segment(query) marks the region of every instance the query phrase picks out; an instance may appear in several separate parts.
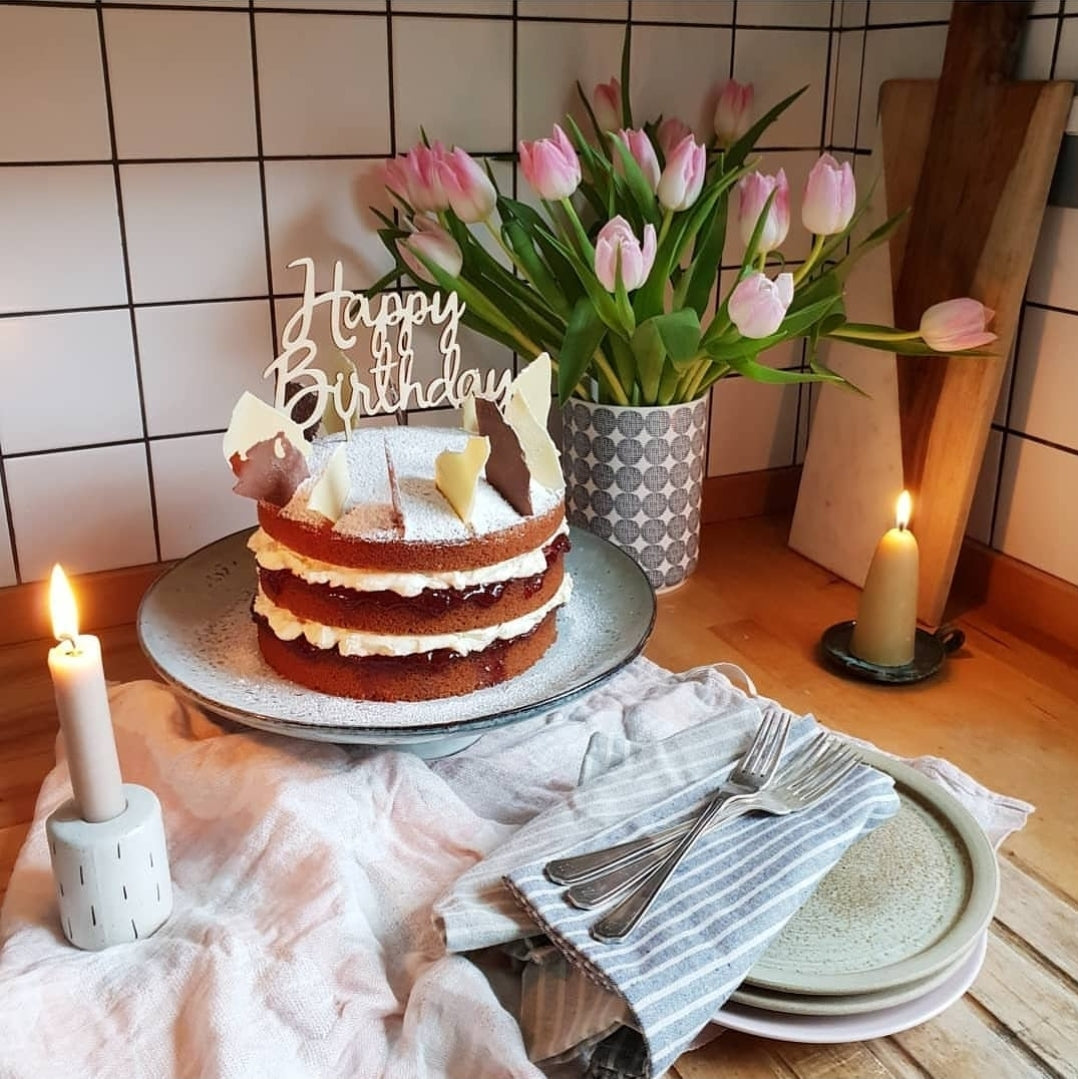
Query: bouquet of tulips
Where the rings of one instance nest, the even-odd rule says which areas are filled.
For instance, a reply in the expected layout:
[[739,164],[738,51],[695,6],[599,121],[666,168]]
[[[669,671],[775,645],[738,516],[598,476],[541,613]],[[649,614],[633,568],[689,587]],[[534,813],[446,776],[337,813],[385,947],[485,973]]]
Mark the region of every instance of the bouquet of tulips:
[[[519,144],[520,166],[542,209],[499,192],[492,175],[463,150],[425,141],[386,165],[386,186],[397,211],[395,220],[378,211],[382,240],[395,259],[394,269],[368,291],[378,292],[405,275],[422,291],[455,290],[466,305],[463,322],[530,359],[545,351],[555,358],[561,402],[572,396],[619,405],[665,405],[698,399],[715,381],[734,372],[767,383],[844,380],[821,361],[818,346],[824,338],[844,339],[902,354],[946,354],[980,348],[996,338],[984,328],[994,314],[972,299],[948,300],[926,311],[916,332],[846,321],[843,284],[858,258],[889,235],[901,218],[900,214],[854,245],[849,236],[868,205],[857,201],[852,168],[824,153],[810,172],[800,203],[801,224],[814,237],[807,260],[788,270],[780,251],[791,224],[791,193],[783,169],[773,176],[757,171],[749,154],[761,134],[803,91],[793,94],[754,122],[751,117],[753,88],[730,79],[721,89],[714,116],[714,135],[704,144],[675,116],[634,127],[628,88],[628,34],[622,60],[622,78],[596,87],[591,101],[577,83],[593,132],[590,142],[571,117],[548,138]],[[806,371],[779,370],[760,362],[759,353],[796,337],[808,340]],[[719,268],[729,223],[744,246],[739,271],[727,295],[718,294]],[[488,250],[478,230],[485,230],[497,246]]]

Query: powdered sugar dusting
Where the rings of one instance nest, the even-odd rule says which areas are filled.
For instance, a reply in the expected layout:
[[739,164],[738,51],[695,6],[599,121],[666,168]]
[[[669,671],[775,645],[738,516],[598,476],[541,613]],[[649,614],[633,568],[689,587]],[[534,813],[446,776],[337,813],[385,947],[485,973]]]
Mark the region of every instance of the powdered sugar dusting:
[[[481,535],[507,530],[525,521],[481,475],[478,482],[471,524],[464,524],[435,485],[435,459],[444,450],[462,450],[470,436],[465,431],[446,428],[364,428],[354,432],[347,444],[350,489],[344,512],[334,529],[341,534],[379,541],[400,540],[401,534],[396,527],[395,506],[399,506],[405,541],[424,543],[461,543]],[[336,435],[314,441],[308,463],[311,473],[282,512],[284,516],[316,525],[324,524],[324,517],[306,508],[310,492],[343,435]],[[536,516],[548,513],[564,500],[564,489],[551,490],[531,481],[532,504]],[[391,482],[390,467],[397,483]]]

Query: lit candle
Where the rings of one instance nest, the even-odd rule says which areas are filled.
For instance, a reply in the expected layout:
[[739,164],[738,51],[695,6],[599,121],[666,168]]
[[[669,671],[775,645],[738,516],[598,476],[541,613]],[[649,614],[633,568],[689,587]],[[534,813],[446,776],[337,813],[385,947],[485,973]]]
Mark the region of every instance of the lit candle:
[[126,804],[114,737],[98,637],[78,633],[76,604],[68,582],[60,566],[55,565],[50,584],[50,604],[54,636],[61,642],[49,651],[48,660],[60,724],[64,739],[75,803],[82,819],[89,822],[106,822],[123,812]]
[[908,526],[911,509],[909,492],[903,491],[896,504],[896,526],[884,534],[875,551],[861,597],[850,646],[851,652],[863,660],[881,666],[901,666],[913,661],[915,643],[919,558],[918,545]]

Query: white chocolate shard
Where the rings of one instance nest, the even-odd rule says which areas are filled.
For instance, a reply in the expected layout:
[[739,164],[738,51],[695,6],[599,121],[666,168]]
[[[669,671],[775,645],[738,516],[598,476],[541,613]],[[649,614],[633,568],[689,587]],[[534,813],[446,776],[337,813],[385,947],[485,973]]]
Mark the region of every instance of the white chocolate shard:
[[472,436],[461,451],[443,450],[435,459],[435,484],[463,522],[469,525],[474,507],[477,483],[490,455],[490,439]]
[[306,508],[322,515],[332,522],[337,522],[341,516],[347,503],[351,484],[346,446],[342,443],[336,447],[330,457],[322,474],[311,488]]
[[525,397],[517,392],[510,396],[505,412],[505,418],[519,440],[528,470],[534,480],[548,489],[555,490],[562,488],[564,483],[559,453],[545,426],[534,415]]
[[510,385],[509,397],[521,396],[536,420],[541,426],[546,426],[551,402],[551,390],[552,368],[549,353],[544,352],[525,365]]
[[279,434],[283,435],[305,459],[311,454],[310,445],[304,437],[303,429],[288,416],[245,390],[234,408],[223,442],[224,459],[231,464],[232,458],[237,455],[245,461],[250,448],[260,442],[272,440]]
[[463,429],[470,434],[479,435],[479,430],[476,412],[475,393],[469,393],[463,400],[461,404],[461,425]]

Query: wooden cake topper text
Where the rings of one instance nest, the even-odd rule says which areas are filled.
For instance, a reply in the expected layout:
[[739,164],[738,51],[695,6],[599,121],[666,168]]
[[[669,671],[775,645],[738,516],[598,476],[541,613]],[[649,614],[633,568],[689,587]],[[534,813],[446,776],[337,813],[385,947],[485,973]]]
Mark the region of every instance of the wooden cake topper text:
[[[347,437],[360,417],[447,405],[458,409],[470,395],[502,402],[507,395],[513,373],[462,368],[457,334],[465,305],[455,292],[428,297],[421,292],[380,294],[376,308],[370,297],[344,288],[342,262],[335,261],[332,290],[316,294],[314,260],[304,257],[289,263],[289,268],[303,266],[305,277],[302,304],[282,329],[281,352],[264,371],[264,377],[275,377],[275,408],[304,418],[301,422],[305,429],[316,425],[330,406],[342,423]],[[437,343],[442,359],[441,375],[424,384],[413,379],[414,329],[426,323],[443,327]],[[310,333],[315,310],[327,304],[332,342],[348,360],[351,369],[347,377],[339,370],[332,381],[315,363],[319,350]],[[371,330],[369,382],[363,381],[347,353],[357,345],[356,327],[361,325]]]

